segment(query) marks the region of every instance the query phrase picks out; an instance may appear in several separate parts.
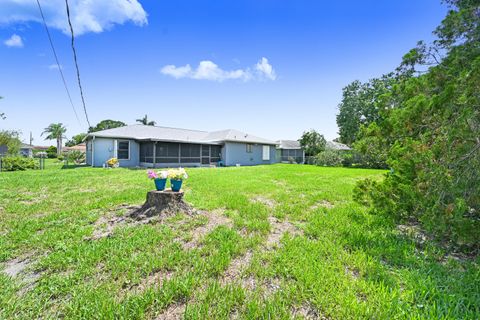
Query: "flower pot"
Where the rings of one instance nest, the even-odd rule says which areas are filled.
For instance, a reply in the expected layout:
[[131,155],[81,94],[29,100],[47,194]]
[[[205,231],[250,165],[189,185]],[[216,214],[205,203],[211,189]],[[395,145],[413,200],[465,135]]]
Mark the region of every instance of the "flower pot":
[[155,178],[154,180],[157,192],[158,191],[163,191],[165,188],[167,179],[165,179]]
[[172,179],[170,180],[171,182],[171,187],[172,191],[176,192],[180,191],[180,190],[182,186],[182,182],[184,181],[180,180]]

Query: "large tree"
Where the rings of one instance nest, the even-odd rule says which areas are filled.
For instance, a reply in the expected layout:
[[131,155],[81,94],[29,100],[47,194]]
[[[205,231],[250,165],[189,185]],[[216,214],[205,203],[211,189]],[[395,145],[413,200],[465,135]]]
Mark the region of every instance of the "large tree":
[[99,122],[96,126],[92,127],[90,127],[88,131],[89,133],[94,132],[100,131],[108,129],[116,128],[126,126],[126,125],[124,122],[115,120],[107,119]]
[[149,122],[148,117],[146,114],[144,117],[140,119],[136,119],[136,122],[140,123],[144,125],[155,126],[156,124],[156,122],[154,121],[150,121]]
[[13,155],[17,155],[18,154],[20,150],[21,142],[19,138],[20,134],[20,132],[12,130],[1,130],[0,133],[0,146],[6,146],[7,148],[7,154]]
[[71,147],[82,143],[87,135],[86,133],[82,133],[75,135],[69,140],[64,144],[68,147]]
[[304,132],[299,140],[300,144],[304,150],[306,156],[314,156],[321,152],[325,150],[326,141],[323,135],[312,129],[309,131]]
[[65,137],[66,129],[63,125],[62,123],[52,123],[46,128],[44,130],[41,135],[47,134],[46,135],[45,140],[56,140],[57,144],[57,155],[61,155],[62,147],[63,143],[62,142]]
[[339,112],[336,118],[339,129],[340,142],[351,146],[357,140],[362,126],[368,126],[369,124],[379,120],[381,114],[380,109],[381,96],[388,92],[395,80],[393,73],[377,78],[372,79],[364,84],[357,80],[344,87],[342,100],[338,107]]
[[[386,155],[387,162],[392,169],[382,182],[368,181],[358,186],[357,199],[370,203],[377,212],[386,213],[401,219],[416,220],[440,240],[471,252],[480,251],[480,155],[480,40],[480,2],[476,0],[448,0],[451,9],[435,32],[438,38],[431,46],[422,42],[404,56],[403,62],[397,70],[397,83],[385,94],[376,100],[382,113],[381,120],[369,125],[365,136],[373,140],[363,143]],[[392,100],[396,101],[395,107],[390,108]],[[372,141],[380,142],[377,147]]]

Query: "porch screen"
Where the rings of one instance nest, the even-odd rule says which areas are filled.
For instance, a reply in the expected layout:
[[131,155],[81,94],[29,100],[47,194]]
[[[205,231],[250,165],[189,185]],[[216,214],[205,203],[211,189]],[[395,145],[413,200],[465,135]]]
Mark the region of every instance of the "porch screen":
[[201,145],[197,144],[181,144],[180,148],[180,152],[181,156],[180,159],[180,163],[199,163],[201,162],[200,155]]
[[156,163],[178,163],[179,161],[179,144],[177,143],[158,142],[156,145]]

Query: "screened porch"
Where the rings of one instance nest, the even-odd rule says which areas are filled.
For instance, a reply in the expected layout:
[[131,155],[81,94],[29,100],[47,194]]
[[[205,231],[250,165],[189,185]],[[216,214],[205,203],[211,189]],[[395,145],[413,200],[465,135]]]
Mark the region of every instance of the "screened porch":
[[301,164],[304,163],[304,151],[301,149],[281,149],[281,162],[291,162],[291,160],[293,160],[297,163]]
[[175,166],[197,166],[214,164],[218,164],[221,159],[221,145],[196,144],[165,142],[159,142],[150,141],[146,142],[140,142],[140,164],[144,166],[164,167]]

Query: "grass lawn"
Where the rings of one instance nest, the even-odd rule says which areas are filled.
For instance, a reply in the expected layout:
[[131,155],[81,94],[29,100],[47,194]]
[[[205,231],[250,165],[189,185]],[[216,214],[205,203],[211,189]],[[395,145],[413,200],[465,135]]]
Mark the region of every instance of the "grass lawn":
[[67,318],[126,319],[149,318],[184,318],[193,319],[216,318],[275,319],[306,318],[355,319],[436,318],[480,318],[480,270],[477,261],[466,261],[445,255],[443,251],[408,228],[399,228],[388,218],[367,213],[366,209],[352,202],[352,190],[356,181],[368,177],[382,179],[382,171],[293,165],[277,165],[250,167],[188,170],[191,178],[185,182],[186,199],[192,206],[206,212],[193,216],[181,214],[146,224],[123,221],[114,227],[108,222],[125,214],[127,205],[138,205],[144,202],[146,191],[153,189],[153,182],[146,179],[145,170],[85,168],[63,169],[58,164],[50,163],[46,171],[0,172],[0,272],[0,314],[0,319]]

